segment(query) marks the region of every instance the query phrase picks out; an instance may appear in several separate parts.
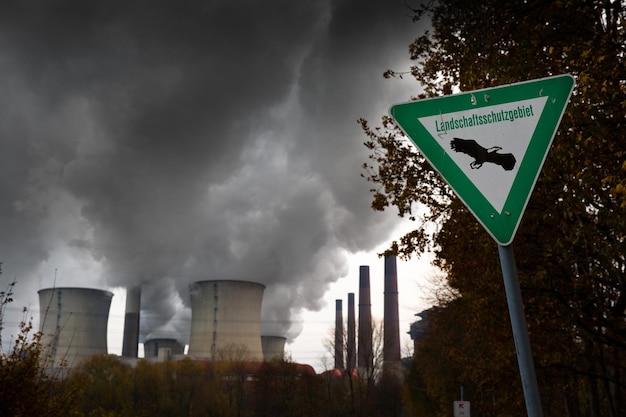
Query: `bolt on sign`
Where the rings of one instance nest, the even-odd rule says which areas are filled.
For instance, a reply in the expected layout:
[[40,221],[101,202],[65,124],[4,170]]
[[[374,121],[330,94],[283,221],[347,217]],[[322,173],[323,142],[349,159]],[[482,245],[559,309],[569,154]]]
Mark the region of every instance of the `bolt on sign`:
[[429,162],[442,176],[463,202],[496,241],[503,246],[509,245],[513,240],[523,214],[552,142],[574,86],[574,78],[568,74],[556,76],[452,95],[392,105],[389,113]]

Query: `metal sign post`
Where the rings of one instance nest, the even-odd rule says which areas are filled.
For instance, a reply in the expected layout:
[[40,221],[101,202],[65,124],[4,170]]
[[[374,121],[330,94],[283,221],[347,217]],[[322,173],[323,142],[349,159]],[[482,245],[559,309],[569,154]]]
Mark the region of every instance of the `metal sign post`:
[[522,383],[527,413],[529,417],[542,417],[543,415],[531,348],[526,324],[521,294],[513,249],[510,245],[506,246],[498,245],[500,260],[508,306],[517,355],[519,369]]

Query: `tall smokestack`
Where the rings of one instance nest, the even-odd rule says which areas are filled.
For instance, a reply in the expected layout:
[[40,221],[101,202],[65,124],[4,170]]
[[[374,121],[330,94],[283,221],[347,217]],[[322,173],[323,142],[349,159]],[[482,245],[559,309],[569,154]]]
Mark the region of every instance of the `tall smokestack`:
[[384,314],[383,365],[383,371],[392,374],[397,374],[400,370],[401,353],[400,348],[399,321],[398,291],[397,278],[397,268],[396,255],[387,253],[384,258]]
[[358,368],[361,375],[368,376],[373,367],[372,334],[371,300],[370,293],[370,275],[369,266],[360,266],[359,301],[359,307],[358,346]]
[[123,338],[122,357],[138,358],[139,335],[140,319],[141,287],[133,287],[131,288],[127,288],[126,297],[125,317]]
[[337,299],[336,302],[336,312],[335,335],[335,369],[342,370],[344,369],[344,344],[343,327],[343,323],[342,300]]
[[346,352],[347,360],[347,369],[351,371],[356,368],[356,333],[355,310],[355,293],[348,293],[348,308],[347,327],[348,325],[347,334],[347,348]]

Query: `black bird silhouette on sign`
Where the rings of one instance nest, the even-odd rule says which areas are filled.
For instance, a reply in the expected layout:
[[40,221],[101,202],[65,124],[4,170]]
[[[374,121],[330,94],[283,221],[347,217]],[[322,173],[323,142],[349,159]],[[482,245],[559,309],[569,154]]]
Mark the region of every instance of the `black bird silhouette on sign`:
[[456,152],[460,152],[468,155],[476,159],[469,164],[472,169],[477,169],[481,168],[483,164],[487,162],[502,166],[503,169],[508,171],[514,168],[516,160],[512,153],[501,154],[497,152],[503,148],[496,146],[489,148],[485,148],[472,139],[453,138],[451,142],[451,148]]

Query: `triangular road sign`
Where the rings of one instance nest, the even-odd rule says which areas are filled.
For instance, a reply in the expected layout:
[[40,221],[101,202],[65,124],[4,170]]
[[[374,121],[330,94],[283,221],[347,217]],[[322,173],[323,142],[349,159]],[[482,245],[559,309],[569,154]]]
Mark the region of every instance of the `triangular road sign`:
[[432,165],[442,176],[478,220],[498,243],[505,246],[512,242],[574,86],[574,78],[567,74],[436,98],[426,99],[393,105],[390,109],[390,113],[400,127]]

